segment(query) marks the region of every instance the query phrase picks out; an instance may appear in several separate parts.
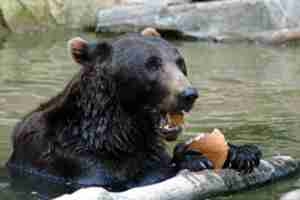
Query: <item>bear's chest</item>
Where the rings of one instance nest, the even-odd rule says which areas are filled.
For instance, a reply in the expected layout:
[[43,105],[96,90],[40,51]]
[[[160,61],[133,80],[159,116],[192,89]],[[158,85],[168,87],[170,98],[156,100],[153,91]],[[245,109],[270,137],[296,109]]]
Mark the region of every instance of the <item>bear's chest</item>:
[[167,154],[159,159],[155,159],[150,156],[142,161],[135,157],[124,159],[120,161],[111,160],[103,158],[97,158],[97,160],[86,162],[82,162],[82,172],[79,177],[76,177],[74,181],[81,186],[101,186],[109,190],[115,191],[119,191],[128,189],[134,187],[145,185],[157,182],[164,180],[176,174],[176,173],[168,164],[169,156],[168,158]]

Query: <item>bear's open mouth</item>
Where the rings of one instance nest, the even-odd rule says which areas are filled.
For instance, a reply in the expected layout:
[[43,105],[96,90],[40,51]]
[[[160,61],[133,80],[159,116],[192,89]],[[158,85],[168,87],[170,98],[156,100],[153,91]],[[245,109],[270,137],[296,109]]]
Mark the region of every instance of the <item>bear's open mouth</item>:
[[180,133],[182,132],[184,123],[184,112],[182,111],[178,111],[180,112],[171,112],[163,114],[162,115],[160,127],[161,127],[160,133],[162,137],[166,139],[168,141],[172,141],[176,140]]

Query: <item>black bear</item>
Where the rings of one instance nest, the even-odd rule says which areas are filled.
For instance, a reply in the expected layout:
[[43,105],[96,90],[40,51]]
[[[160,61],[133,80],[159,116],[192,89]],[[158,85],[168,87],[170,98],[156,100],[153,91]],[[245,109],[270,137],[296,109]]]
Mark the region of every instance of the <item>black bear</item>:
[[[90,43],[80,38],[72,39],[69,43],[71,54],[74,60],[81,65],[80,71],[72,78],[63,91],[25,116],[16,126],[13,132],[13,152],[7,164],[11,171],[19,171],[43,176],[50,180],[67,182],[77,187],[96,185],[115,191],[125,190],[132,187],[159,182],[175,175],[184,166],[196,170],[211,168],[211,163],[203,156],[194,156],[192,160],[172,159],[165,149],[166,138],[175,139],[181,128],[176,127],[169,129],[164,128],[167,113],[181,113],[190,111],[198,95],[197,90],[193,88],[187,78],[187,71],[184,59],[177,49],[170,43],[160,37],[147,34],[128,34],[110,41]],[[260,157],[260,151],[254,146],[231,147],[226,166],[241,170],[250,170],[257,165]],[[181,161],[187,163],[182,165]]]

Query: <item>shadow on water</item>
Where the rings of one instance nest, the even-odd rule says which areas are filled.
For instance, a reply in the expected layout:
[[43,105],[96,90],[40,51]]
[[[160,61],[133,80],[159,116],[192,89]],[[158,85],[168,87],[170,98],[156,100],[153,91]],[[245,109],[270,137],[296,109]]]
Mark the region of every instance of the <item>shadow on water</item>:
[[[287,154],[299,158],[300,154],[299,142],[300,138],[299,132],[300,126],[300,58],[300,48],[297,44],[284,47],[272,47],[244,44],[220,44],[173,41],[185,57],[189,72],[189,77],[194,86],[199,90],[200,96],[192,112],[187,116],[185,134],[181,137],[182,141],[200,132],[210,131],[214,128],[220,128],[225,134],[228,141],[236,144],[249,143],[260,145],[266,158],[276,154]],[[13,183],[8,177],[6,170],[3,166],[9,155],[10,149],[10,133],[14,125],[21,117],[39,104],[60,91],[66,83],[79,68],[73,63],[68,55],[66,44],[69,39],[76,36],[81,36],[87,39],[96,39],[95,35],[75,32],[64,32],[63,30],[48,34],[16,35],[5,37],[5,41],[0,42],[0,165],[0,199],[14,200],[25,199],[37,199],[42,198],[35,192],[40,191],[44,195],[55,196],[68,190],[57,185],[50,185],[41,180],[37,181],[15,179]],[[277,199],[284,192],[294,188],[298,182],[298,176],[276,184],[231,195],[215,198],[219,200],[259,199],[270,200]],[[175,143],[169,145],[170,150]],[[102,40],[101,35],[97,39]]]
[[12,178],[8,177],[7,174],[6,168],[1,168],[5,172],[0,177],[0,195],[1,199],[10,200],[47,200],[58,196],[65,193],[70,193],[74,191],[74,189],[70,189],[69,187],[45,181],[45,179],[40,179],[35,176],[26,176],[26,179],[20,177],[16,177]]

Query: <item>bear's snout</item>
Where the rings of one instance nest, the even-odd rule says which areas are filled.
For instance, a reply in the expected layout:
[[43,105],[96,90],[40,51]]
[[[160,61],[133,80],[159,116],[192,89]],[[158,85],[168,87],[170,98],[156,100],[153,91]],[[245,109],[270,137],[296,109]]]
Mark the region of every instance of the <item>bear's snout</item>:
[[195,88],[191,87],[188,87],[181,92],[178,97],[178,106],[180,110],[183,110],[187,112],[191,109],[195,101],[198,97],[199,96],[198,92]]

